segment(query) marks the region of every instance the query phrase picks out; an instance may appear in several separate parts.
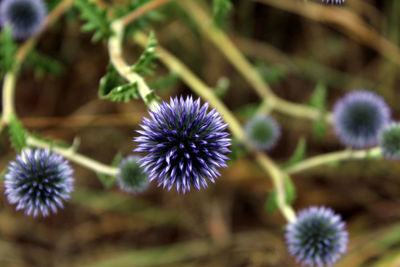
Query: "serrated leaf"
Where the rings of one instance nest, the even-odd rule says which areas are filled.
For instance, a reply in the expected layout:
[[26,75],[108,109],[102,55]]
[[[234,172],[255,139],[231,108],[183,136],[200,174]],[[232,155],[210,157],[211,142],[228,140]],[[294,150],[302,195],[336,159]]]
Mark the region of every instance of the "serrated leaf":
[[[286,202],[290,206],[294,201],[296,197],[296,190],[294,185],[290,177],[289,176],[285,176],[284,178]],[[267,212],[271,213],[275,211],[278,207],[278,196],[276,192],[277,191],[271,191],[269,195],[265,204],[265,208]]]
[[130,83],[132,84],[127,84],[116,87],[110,91],[110,93],[105,97],[114,102],[122,102],[120,101],[128,102],[132,100],[133,99],[138,99],[139,97],[138,89],[137,87],[137,83]]
[[146,74],[150,75],[153,73],[152,69],[156,66],[155,61],[155,60],[159,58],[157,54],[156,53],[156,48],[158,43],[156,38],[153,32],[150,33],[150,34],[148,43],[145,48],[143,52],[136,63],[130,67],[131,71],[135,72],[139,74]]
[[9,26],[7,25],[2,29],[0,43],[0,71],[3,76],[7,71],[13,70],[12,69],[14,68],[15,64],[15,55],[18,47],[16,43],[15,43],[13,39],[11,30]]
[[305,138],[301,138],[298,143],[291,157],[288,161],[287,163],[283,164],[283,167],[286,168],[290,167],[296,164],[304,159],[306,151],[306,142]]
[[25,146],[26,148],[26,138],[25,140],[26,135],[26,131],[23,126],[15,115],[11,115],[10,118],[9,128],[10,140],[13,147],[17,152],[20,152]]
[[327,128],[327,124],[324,118],[327,110],[326,105],[327,93],[327,89],[325,85],[321,83],[318,83],[311,97],[310,101],[310,105],[315,108],[320,112],[320,118],[314,121],[313,126],[313,132],[317,139],[321,139],[325,136]]
[[107,73],[100,80],[100,82],[98,94],[99,98],[103,99],[106,98],[107,100],[107,95],[115,88],[123,84],[125,82],[124,81],[111,63],[107,68]]
[[29,53],[27,58],[25,62],[29,67],[33,68],[35,72],[35,76],[38,78],[42,77],[44,74],[48,73],[56,76],[61,74],[62,73],[64,69],[62,64],[58,61],[34,50]]
[[220,27],[224,26],[226,20],[232,8],[232,4],[230,0],[213,0],[212,12],[214,24],[218,27]]
[[106,10],[102,9],[93,2],[89,0],[74,0],[74,4],[79,10],[81,14],[81,18],[85,20],[86,24],[82,28],[83,31],[94,31],[94,34],[92,38],[92,42],[96,42],[103,38],[107,38],[112,35],[111,24],[107,17]]

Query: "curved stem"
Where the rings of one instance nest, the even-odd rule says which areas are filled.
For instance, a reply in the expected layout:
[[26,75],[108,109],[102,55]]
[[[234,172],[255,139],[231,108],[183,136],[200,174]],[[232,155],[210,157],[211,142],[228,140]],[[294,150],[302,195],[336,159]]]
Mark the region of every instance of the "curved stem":
[[15,113],[14,100],[15,90],[14,90],[16,82],[16,74],[14,71],[10,71],[5,74],[3,84],[3,90],[2,94],[3,102],[3,107],[2,120],[4,125],[5,125],[9,124],[10,120],[10,116]]
[[136,73],[131,70],[129,65],[125,61],[122,55],[122,42],[124,27],[125,25],[122,20],[115,20],[111,26],[114,34],[109,40],[108,45],[108,49],[111,61],[114,66],[121,76],[131,83],[137,83],[138,90],[141,97],[147,106],[151,109],[155,108],[158,104],[158,101],[153,97],[154,93],[148,86],[142,77]]
[[361,159],[365,159],[369,157],[377,158],[381,156],[381,149],[378,147],[366,150],[355,151],[351,150],[347,150],[329,153],[309,158],[298,163],[286,169],[286,173],[290,174],[294,174],[298,173],[320,166],[325,165],[336,162],[346,160],[356,159],[360,160]]
[[[223,115],[224,119],[229,125],[229,127],[233,135],[237,138],[251,151],[259,165],[269,174],[278,195],[278,207],[288,222],[292,222],[297,218],[292,207],[286,203],[286,193],[284,183],[284,174],[274,162],[266,155],[253,148],[246,138],[243,130],[239,122],[227,107],[220,100],[213,92],[210,87],[205,84],[194,74],[178,59],[160,46],[157,46],[157,52],[161,61],[173,72],[177,74],[189,87],[193,91],[201,97],[209,102],[213,106]],[[136,42],[143,47],[147,44],[147,37],[142,33],[137,33],[134,37]]]
[[118,168],[108,166],[90,158],[75,152],[74,149],[68,148],[64,148],[58,147],[36,138],[32,136],[27,136],[26,141],[28,145],[40,148],[48,148],[57,153],[63,156],[70,161],[92,170],[96,172],[112,176],[115,176],[118,172]]
[[[179,3],[190,13],[191,17],[196,24],[207,36],[221,52],[242,75],[255,90],[260,97],[274,110],[281,112],[281,113],[295,117],[304,118],[311,120],[315,120],[320,119],[322,114],[316,109],[308,106],[290,102],[280,98],[275,94],[254,67],[249,62],[223,31],[213,25],[212,21],[203,9],[193,0],[181,0]],[[328,123],[331,121],[331,115],[328,114],[324,117]]]

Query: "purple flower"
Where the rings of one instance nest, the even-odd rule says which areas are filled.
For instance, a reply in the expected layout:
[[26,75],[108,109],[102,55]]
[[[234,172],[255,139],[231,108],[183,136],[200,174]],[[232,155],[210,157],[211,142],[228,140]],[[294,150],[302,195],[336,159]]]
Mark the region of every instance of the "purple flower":
[[343,144],[355,148],[368,148],[377,145],[380,131],[390,122],[390,109],[382,98],[374,93],[363,90],[350,92],[337,102],[334,108],[333,113],[334,118],[333,125],[337,135]]
[[52,152],[48,149],[43,150],[39,149],[33,150],[27,149],[17,156],[15,161],[10,162],[7,173],[5,176],[5,193],[10,204],[17,204],[16,210],[24,209],[26,215],[38,216],[39,212],[44,216],[48,216],[50,211],[56,213],[58,208],[63,208],[63,201],[68,200],[73,189],[73,185],[74,179],[70,176],[74,173],[67,161],[63,159],[63,157]]
[[330,4],[328,3],[335,4],[340,4],[338,5],[345,3],[345,0],[322,0],[323,3]]
[[200,105],[200,99],[193,101],[193,97],[187,97],[185,101],[182,97],[171,99],[169,104],[163,101],[154,111],[149,111],[150,118],[144,118],[141,127],[143,130],[136,131],[141,135],[133,139],[140,144],[135,151],[150,153],[139,161],[149,175],[150,181],[158,179],[158,185],[170,190],[174,184],[178,192],[184,192],[189,191],[192,186],[198,190],[207,187],[207,179],[214,183],[214,179],[220,176],[217,168],[227,166],[225,162],[228,158],[225,154],[231,151],[228,148],[230,145],[229,133],[223,131],[228,127],[223,122],[221,117],[215,109],[207,113],[209,104]]
[[15,39],[23,40],[28,38],[34,35],[39,29],[47,14],[45,2],[42,0],[4,0],[0,2],[0,26],[3,27],[7,24],[9,24],[11,28],[12,33]]
[[271,149],[276,145],[281,133],[280,128],[277,122],[273,119],[267,116],[261,116],[257,115],[257,116],[252,117],[250,121],[246,124],[245,129],[246,135],[249,140],[257,149],[261,150],[265,150],[267,151]]
[[342,220],[340,215],[335,214],[333,210],[325,207],[310,207],[299,212],[296,221],[289,224],[286,228],[286,241],[290,254],[296,258],[298,263],[301,263],[302,265],[311,267],[316,266],[321,267],[326,266],[330,266],[336,263],[346,251],[348,242],[348,233],[345,229],[345,224]]
[[379,144],[383,154],[385,158],[396,160],[400,159],[400,123],[396,122],[397,123],[393,122],[387,126],[381,133],[381,134],[379,138]]
[[135,194],[140,193],[146,190],[149,184],[148,174],[146,174],[138,161],[140,160],[140,157],[131,155],[123,159],[118,166],[119,172],[116,178],[120,189],[126,192]]

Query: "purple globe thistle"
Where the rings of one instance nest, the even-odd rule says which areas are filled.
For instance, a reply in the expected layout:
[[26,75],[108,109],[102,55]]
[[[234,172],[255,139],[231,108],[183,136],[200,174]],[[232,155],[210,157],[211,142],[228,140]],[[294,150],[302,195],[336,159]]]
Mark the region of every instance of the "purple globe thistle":
[[9,24],[14,38],[19,40],[23,40],[28,38],[34,35],[39,29],[47,14],[45,2],[42,0],[4,0],[0,2],[0,26],[3,27],[7,24]]
[[258,149],[267,151],[271,149],[276,145],[279,138],[281,134],[280,128],[278,124],[275,120],[270,117],[257,115],[257,116],[252,117],[250,121],[245,125],[245,132],[250,142]]
[[138,161],[140,160],[140,157],[131,155],[123,159],[118,166],[119,171],[116,177],[118,185],[119,185],[120,189],[126,192],[135,194],[140,193],[146,190],[149,184],[148,174],[146,174]]
[[385,101],[379,96],[371,92],[363,90],[359,90],[347,94],[335,104],[333,111],[334,120],[333,125],[337,135],[341,142],[346,145],[355,148],[368,148],[377,145],[380,131],[390,122],[391,113],[389,108]]
[[68,200],[73,189],[73,184],[74,180],[71,176],[74,172],[67,161],[63,157],[52,152],[48,149],[25,149],[22,154],[17,156],[15,161],[10,162],[7,173],[5,176],[5,193],[10,204],[17,204],[16,210],[24,209],[26,215],[38,216],[39,212],[44,216],[48,216],[50,211],[56,213],[58,208],[63,208],[63,201]]
[[325,207],[310,207],[299,212],[296,221],[289,224],[286,229],[286,241],[290,254],[296,258],[298,263],[311,267],[316,266],[321,267],[326,266],[330,266],[336,263],[346,251],[348,240],[348,233],[345,229],[345,222],[343,222],[340,215],[335,214],[333,210]]
[[214,108],[211,112],[207,112],[209,104],[200,105],[200,99],[193,101],[193,97],[187,97],[186,100],[176,98],[170,100],[169,104],[163,101],[154,111],[149,111],[150,118],[144,118],[141,126],[142,130],[137,131],[141,136],[135,138],[134,140],[139,143],[136,152],[148,152],[149,154],[140,160],[141,165],[149,175],[150,181],[158,179],[158,186],[162,186],[170,190],[174,184],[178,192],[182,191],[184,193],[190,190],[191,186],[199,190],[207,187],[207,179],[214,183],[214,179],[220,176],[217,167],[227,167],[225,161],[229,159],[225,154],[231,151],[228,148],[230,145],[229,133],[224,131],[228,125],[223,123],[222,118]]
[[343,4],[345,3],[345,0],[322,0],[323,3],[330,4],[328,3],[335,4],[340,4],[338,5]]
[[379,145],[382,151],[382,153],[384,157],[389,159],[396,160],[400,159],[400,123],[396,122],[397,123],[393,122],[387,126],[381,133],[379,139]]

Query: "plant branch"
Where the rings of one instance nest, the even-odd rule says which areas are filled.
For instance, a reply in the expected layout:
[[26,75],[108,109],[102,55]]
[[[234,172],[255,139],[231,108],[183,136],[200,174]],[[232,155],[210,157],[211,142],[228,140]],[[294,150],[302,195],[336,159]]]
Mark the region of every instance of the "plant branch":
[[354,159],[355,160],[360,160],[370,158],[377,158],[381,157],[381,149],[378,147],[372,149],[355,151],[351,150],[347,150],[329,153],[320,155],[306,159],[286,169],[285,168],[286,173],[291,174],[295,174],[317,167],[341,161]]
[[125,26],[129,24],[142,16],[150,11],[155,9],[159,7],[172,1],[174,0],[155,0],[146,4],[124,16],[125,17],[121,18],[121,23]]
[[[213,42],[226,58],[242,75],[252,86],[260,97],[274,110],[290,116],[304,118],[312,120],[316,120],[321,118],[321,113],[316,109],[303,105],[287,101],[278,97],[271,89],[254,67],[253,67],[222,30],[214,26],[211,19],[201,7],[194,0],[182,0],[178,3],[182,5],[196,24],[209,39]],[[331,117],[328,113],[325,117],[326,121],[331,121]]]
[[112,176],[115,176],[118,172],[118,168],[108,166],[90,158],[85,156],[78,153],[72,148],[62,148],[46,142],[29,135],[25,138],[28,145],[40,148],[48,148],[60,155],[64,156],[65,158],[82,166],[92,170],[96,172],[101,173]]
[[[256,150],[248,141],[240,124],[231,112],[220,100],[214,93],[210,87],[205,84],[194,74],[178,59],[160,46],[157,46],[157,53],[165,66],[178,75],[191,89],[193,91],[201,97],[206,100],[222,114],[224,119],[229,125],[229,127],[233,135],[240,141],[251,151],[262,168],[269,174],[278,195],[278,207],[286,219],[290,222],[295,220],[296,216],[292,207],[286,203],[286,193],[284,183],[284,174],[274,162],[266,155]],[[137,43],[144,48],[147,42],[147,38],[145,34],[139,32],[135,34],[134,38]]]
[[148,86],[142,77],[136,73],[132,71],[129,65],[125,61],[122,54],[122,41],[125,23],[124,25],[122,18],[113,22],[111,26],[114,33],[110,38],[108,42],[108,48],[110,59],[112,63],[121,76],[131,83],[136,83],[138,88],[139,93],[145,104],[151,109],[155,108],[158,104],[158,101],[153,97],[154,93]]

